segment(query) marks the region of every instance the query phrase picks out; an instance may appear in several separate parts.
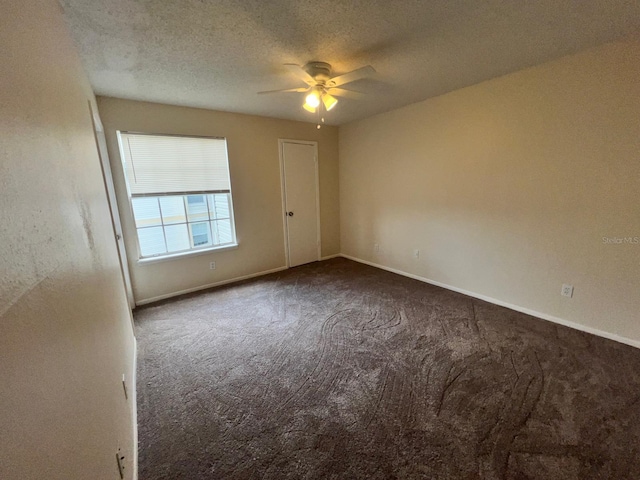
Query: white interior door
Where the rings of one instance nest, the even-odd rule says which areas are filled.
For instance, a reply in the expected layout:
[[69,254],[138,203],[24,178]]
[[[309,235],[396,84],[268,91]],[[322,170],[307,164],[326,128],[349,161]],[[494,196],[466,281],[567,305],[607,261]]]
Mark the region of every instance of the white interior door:
[[104,131],[103,126],[98,113],[89,102],[89,107],[94,129],[96,143],[100,159],[111,215],[115,238],[118,250],[121,269],[126,293],[130,308],[133,309],[135,304],[129,271],[121,224],[115,194],[115,189],[111,172]]
[[319,230],[319,210],[317,156],[317,144],[313,142],[298,142],[281,140],[281,161],[283,180],[283,196],[288,263],[291,267],[319,260],[319,249],[320,245]]

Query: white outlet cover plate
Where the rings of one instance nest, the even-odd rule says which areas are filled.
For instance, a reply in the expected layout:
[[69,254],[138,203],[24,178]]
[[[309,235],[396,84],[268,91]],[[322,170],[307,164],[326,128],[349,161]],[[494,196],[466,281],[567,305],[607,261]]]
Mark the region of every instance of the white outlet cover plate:
[[573,286],[568,284],[563,284],[562,286],[561,295],[564,296],[571,298],[573,295]]

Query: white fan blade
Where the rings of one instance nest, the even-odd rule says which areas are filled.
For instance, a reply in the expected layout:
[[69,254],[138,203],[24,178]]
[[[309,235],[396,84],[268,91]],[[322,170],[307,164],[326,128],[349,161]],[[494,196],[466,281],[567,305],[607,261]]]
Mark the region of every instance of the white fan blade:
[[347,73],[330,79],[327,83],[327,87],[337,87],[366,77],[376,73],[375,69],[372,66],[368,65]]
[[317,83],[313,77],[308,73],[300,66],[296,64],[284,64],[290,71],[290,72],[294,74],[299,78],[306,83],[311,86],[315,86]]
[[355,91],[339,88],[332,87],[328,88],[328,92],[332,95],[348,98],[356,99],[360,99],[364,97],[364,94]]
[[281,89],[277,90],[265,91],[258,92],[258,94],[270,94],[275,93],[296,92],[306,92],[308,89],[308,87],[299,87],[301,88]]

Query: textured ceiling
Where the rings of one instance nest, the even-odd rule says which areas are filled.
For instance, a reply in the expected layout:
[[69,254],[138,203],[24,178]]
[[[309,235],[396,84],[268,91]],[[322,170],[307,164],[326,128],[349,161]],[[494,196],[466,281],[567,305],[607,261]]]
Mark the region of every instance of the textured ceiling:
[[344,0],[245,0],[60,0],[95,92],[101,95],[315,122],[315,116],[301,109],[303,94],[256,95],[260,91],[304,85],[281,65],[285,63],[303,64],[311,60],[330,62],[338,75],[370,63],[377,71],[377,75],[346,86],[368,94],[363,100],[343,99],[327,116],[327,123],[337,125],[399,107],[597,45],[640,31],[640,1],[634,0],[484,0]]

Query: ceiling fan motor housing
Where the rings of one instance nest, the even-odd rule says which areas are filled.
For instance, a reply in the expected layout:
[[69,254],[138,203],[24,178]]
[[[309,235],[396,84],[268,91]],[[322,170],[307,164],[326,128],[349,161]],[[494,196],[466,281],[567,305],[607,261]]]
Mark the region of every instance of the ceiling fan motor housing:
[[323,84],[330,79],[331,73],[331,65],[325,62],[313,61],[309,62],[303,67],[305,71],[319,83]]

